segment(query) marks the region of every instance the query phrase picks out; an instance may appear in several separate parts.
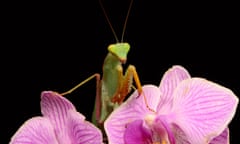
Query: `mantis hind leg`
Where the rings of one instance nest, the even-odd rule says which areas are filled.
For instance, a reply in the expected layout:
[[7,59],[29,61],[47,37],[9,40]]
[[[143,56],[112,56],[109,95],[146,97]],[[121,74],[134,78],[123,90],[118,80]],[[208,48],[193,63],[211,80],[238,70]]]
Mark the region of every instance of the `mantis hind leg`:
[[129,92],[130,92],[131,88],[136,88],[133,85],[133,79],[135,82],[137,91],[138,91],[140,97],[141,93],[144,97],[144,101],[146,105],[146,106],[150,111],[155,112],[152,108],[149,107],[146,97],[142,88],[142,86],[138,75],[136,70],[135,66],[131,65],[129,65],[126,71],[124,76],[122,75],[122,71],[119,72],[119,81],[120,85],[118,90],[117,92],[112,99],[112,102],[116,102],[120,104],[122,103]]

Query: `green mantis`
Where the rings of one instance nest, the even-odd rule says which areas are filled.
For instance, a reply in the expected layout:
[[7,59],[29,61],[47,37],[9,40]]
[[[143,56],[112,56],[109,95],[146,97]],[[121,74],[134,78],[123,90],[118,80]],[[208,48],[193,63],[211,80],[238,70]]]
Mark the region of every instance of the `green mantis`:
[[[148,109],[152,111],[152,109],[148,107],[148,105],[144,94],[141,85],[135,66],[129,65],[124,73],[123,69],[122,64],[126,63],[128,53],[130,49],[130,45],[122,40],[119,42],[117,37],[114,31],[103,7],[100,1],[101,6],[112,31],[118,43],[108,45],[108,53],[104,61],[102,71],[103,72],[102,77],[97,73],[91,76],[87,79],[68,91],[61,94],[65,95],[70,93],[85,83],[93,78],[96,78],[96,86],[97,84],[95,103],[94,111],[92,117],[92,122],[97,126],[101,127],[103,123],[110,113],[122,103],[133,87],[133,80],[135,81],[136,87],[138,91],[139,95],[143,94],[146,105]],[[132,0],[130,4],[124,25],[123,29],[122,38],[123,39],[124,32],[126,27],[126,23],[133,0]]]

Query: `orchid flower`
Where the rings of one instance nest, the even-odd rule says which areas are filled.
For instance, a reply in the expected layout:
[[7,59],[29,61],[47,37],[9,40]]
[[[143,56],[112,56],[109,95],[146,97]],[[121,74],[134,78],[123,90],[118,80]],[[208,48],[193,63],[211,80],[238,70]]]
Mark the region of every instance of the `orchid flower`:
[[188,144],[229,144],[229,132],[228,125],[234,116],[238,103],[238,99],[231,90],[215,83],[202,78],[191,78],[187,70],[180,66],[176,65],[171,68],[164,74],[159,87],[152,85],[147,85],[143,86],[143,90],[150,108],[154,109],[155,112],[150,111],[147,107],[144,101],[144,96],[139,96],[136,90],[122,105],[112,112],[105,122],[104,127],[108,138],[109,144]]
[[30,119],[25,122],[14,135],[11,139],[10,144],[102,144],[102,135],[101,131],[92,124],[90,122],[86,121],[84,116],[77,112],[73,104],[65,98],[57,93],[50,91],[43,91],[41,97],[41,111],[44,116],[37,116]]

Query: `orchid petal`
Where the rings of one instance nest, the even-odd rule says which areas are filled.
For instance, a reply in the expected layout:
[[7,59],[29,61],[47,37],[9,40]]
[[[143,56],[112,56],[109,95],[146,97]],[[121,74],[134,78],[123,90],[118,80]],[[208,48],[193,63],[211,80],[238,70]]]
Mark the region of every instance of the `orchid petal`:
[[229,144],[230,143],[229,140],[229,130],[227,127],[220,135],[216,137],[212,140],[211,141],[209,144]]
[[144,127],[143,126],[143,120],[137,120],[133,122],[129,124],[128,123],[124,136],[124,141],[125,143],[123,144],[141,144],[152,143],[151,136],[151,131],[148,129]]
[[204,79],[198,78],[193,78],[191,79],[185,80],[180,83],[174,92],[174,113],[176,114],[176,118],[172,121],[175,123],[185,132],[189,139],[190,143],[198,144],[207,143],[214,137],[218,136],[227,126],[233,117],[235,113],[238,102],[237,98],[232,91],[224,87]]
[[[67,143],[72,140],[70,140],[68,135],[67,130],[68,124],[67,126],[68,116],[68,111],[70,110],[74,110],[75,112],[75,108],[73,104],[65,98],[57,93],[56,92],[48,91],[44,91],[41,96],[41,110],[44,117],[48,118],[54,127],[54,129],[56,133],[57,138],[59,141],[63,141],[66,143]],[[84,119],[84,117],[81,118]]]
[[[152,113],[147,107],[144,98],[143,94],[139,96],[137,91],[135,91],[122,105],[112,112],[105,122],[104,125],[105,130],[109,140],[109,142],[113,143],[122,144],[124,143],[123,139],[123,135],[126,128],[127,124],[137,119],[142,119],[144,118],[146,114]],[[160,92],[158,87],[151,85],[147,85],[143,87],[143,90],[149,107],[155,110],[156,110],[160,97]]]
[[102,134],[100,130],[92,124],[89,122],[82,119],[83,116],[79,113],[75,111],[70,110],[69,113],[69,119],[68,124],[69,134],[71,138],[72,142],[72,143],[77,144],[101,144],[102,142]]
[[168,113],[170,110],[172,106],[173,100],[173,92],[174,90],[177,86],[182,80],[190,78],[190,75],[187,70],[180,66],[176,65],[177,66],[174,66],[167,71],[165,73],[160,83],[160,86],[159,86],[161,93],[161,97],[158,108],[158,112],[162,113],[160,114]]
[[11,140],[10,144],[34,144],[58,144],[53,128],[49,120],[45,118],[41,117],[35,117],[26,121],[19,129],[14,135]]

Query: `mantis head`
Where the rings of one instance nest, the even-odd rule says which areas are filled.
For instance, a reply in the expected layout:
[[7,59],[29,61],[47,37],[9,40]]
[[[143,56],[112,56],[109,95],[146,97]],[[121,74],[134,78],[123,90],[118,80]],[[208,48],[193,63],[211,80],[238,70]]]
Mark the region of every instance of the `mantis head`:
[[108,51],[112,54],[118,58],[121,63],[125,63],[127,59],[127,55],[130,49],[130,45],[127,43],[115,43],[117,44],[112,44],[108,46]]

